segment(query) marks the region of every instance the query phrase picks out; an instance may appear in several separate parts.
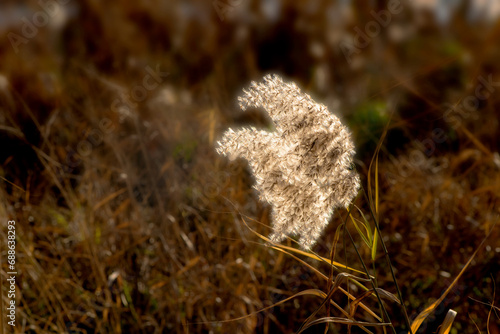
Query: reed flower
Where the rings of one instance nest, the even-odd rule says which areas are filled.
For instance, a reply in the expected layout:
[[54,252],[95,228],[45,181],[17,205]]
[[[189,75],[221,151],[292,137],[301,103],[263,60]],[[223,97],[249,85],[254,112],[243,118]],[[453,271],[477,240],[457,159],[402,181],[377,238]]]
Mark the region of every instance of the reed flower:
[[280,242],[288,235],[300,235],[299,242],[302,248],[309,249],[316,241],[328,223],[335,208],[347,207],[356,195],[360,185],[360,179],[353,166],[354,146],[348,130],[335,115],[331,114],[325,106],[317,103],[304,93],[293,83],[286,83],[277,75],[267,75],[262,83],[252,82],[250,88],[239,99],[240,107],[244,110],[250,107],[262,107],[268,112],[275,125],[275,132],[269,132],[250,127],[237,130],[228,129],[218,143],[217,152],[232,159],[241,158],[247,159],[256,181],[255,186],[261,199],[272,205],[272,218],[273,231],[269,238],[274,242]]

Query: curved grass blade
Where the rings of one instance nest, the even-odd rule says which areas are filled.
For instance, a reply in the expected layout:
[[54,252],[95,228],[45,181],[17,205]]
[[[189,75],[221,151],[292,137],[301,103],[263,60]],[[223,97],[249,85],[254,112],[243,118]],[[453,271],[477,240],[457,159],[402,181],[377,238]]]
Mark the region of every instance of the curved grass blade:
[[[277,245],[275,246],[271,246],[272,248],[282,252],[290,256],[304,264],[317,273],[325,279],[329,278],[299,258],[287,251],[288,250],[301,254],[305,255],[311,258],[331,264],[332,262],[331,260],[319,256],[315,254],[308,253],[297,249],[281,245]],[[247,228],[262,239],[271,244],[273,243],[268,238],[264,236],[252,229],[242,217],[242,219]],[[368,313],[379,321],[383,320],[377,315],[368,307],[361,302],[360,307],[362,308]],[[352,278],[352,282],[359,286],[361,288],[366,289],[366,287],[359,283],[358,280],[364,280],[368,281],[368,279],[359,278],[351,274],[347,274]],[[351,300],[357,299],[341,287],[338,289],[347,296]],[[355,269],[339,264],[339,266],[357,272],[367,275],[365,272],[361,272]],[[336,304],[331,301],[332,304],[338,308],[342,312],[346,312]],[[374,279],[374,277],[370,275],[370,279]],[[326,298],[326,294],[322,292],[324,295]],[[338,262],[333,262],[334,265]]]
[[[289,301],[297,297],[305,295],[316,296],[325,299],[327,296],[327,294],[320,290],[316,289],[309,289],[297,293],[274,304],[263,308],[259,310],[240,317],[225,320],[213,321],[191,322],[190,325],[205,324],[215,324],[226,323],[243,320],[249,317],[256,315],[261,312],[265,311],[272,308]],[[361,322],[351,321],[351,324],[360,326],[369,325],[371,326],[388,325],[383,323],[367,323]],[[349,315],[339,306],[340,310],[347,316]],[[368,333],[372,333],[370,331],[366,330]],[[342,317],[338,319],[343,319]],[[349,320],[348,318],[344,320]]]
[[421,312],[415,319],[411,325],[411,331],[415,334],[425,319],[434,311],[456,284],[460,278],[469,266],[479,250],[481,249],[485,242],[489,237],[496,226],[496,222],[495,222],[487,236],[483,240],[479,246],[472,255],[467,262],[463,268],[439,299],[434,302]]
[[[372,289],[365,291],[362,295],[355,299],[350,305],[349,315],[352,319],[353,318],[358,306],[358,305],[362,304],[362,300],[369,296],[375,295],[374,291],[375,290]],[[385,290],[380,288],[376,288],[377,292],[380,297],[383,297],[399,304],[400,302],[395,295]],[[348,325],[348,331],[350,334],[352,325]]]
[[[325,298],[321,304],[304,322],[299,329],[298,333],[300,333],[304,327],[307,327],[309,323],[315,320],[312,320],[315,316],[328,302],[328,301],[332,302],[331,299],[334,293],[339,289],[341,284],[349,279],[359,279],[352,275],[347,273],[341,273],[337,275],[337,276],[327,296],[325,293]],[[342,310],[344,315],[349,316],[346,312]],[[364,330],[368,332],[364,327],[360,327]],[[369,279],[362,279],[366,281],[369,281]]]
[[[312,266],[301,259],[290,253],[285,250],[273,246],[273,248],[286,254],[292,257],[317,274],[324,279],[326,280],[330,279],[328,277]],[[358,280],[365,281],[369,281],[369,279],[360,278],[351,274],[341,273],[338,275],[348,275],[352,282],[362,289],[367,289],[365,286],[358,282]],[[382,319],[372,311],[369,307],[362,303],[360,303],[360,307],[368,313],[379,321],[382,321]],[[351,300],[357,300],[354,296],[344,289],[338,285],[338,289]],[[330,300],[330,304],[335,306],[339,311],[343,313],[347,316],[347,313],[337,304]],[[327,296],[325,293],[325,299]]]
[[214,321],[192,322],[188,324],[194,325],[197,324],[210,324],[225,323],[237,321],[242,320],[255,315],[259,313],[277,306],[295,298],[304,295],[311,295],[323,298],[327,295],[323,291],[316,289],[309,289],[297,293],[274,304],[263,308],[259,310],[240,317],[224,320]]
[[[350,306],[350,316],[353,317],[356,310],[361,301],[367,297],[370,296],[374,295],[374,293],[373,289],[369,289],[371,290],[366,291],[360,296],[353,301]],[[398,298],[393,294],[385,290],[380,288],[376,288],[376,289],[380,296],[397,303],[400,304],[400,302]]]
[[350,267],[345,265],[320,256],[316,254],[300,250],[295,248],[282,245],[275,244],[268,238],[262,235],[256,231],[251,228],[247,223],[243,217],[242,218],[244,223],[250,231],[257,235],[260,238],[270,244],[274,246],[271,247],[278,250],[283,249],[295,253],[300,254],[307,257],[333,265],[333,266],[353,271],[362,274],[366,275],[366,273],[362,271]]
[[457,314],[457,312],[453,310],[450,309],[447,314],[444,320],[440,330],[438,334],[448,334],[450,331],[455,318]]
[[364,328],[364,326],[382,327],[387,326],[391,326],[391,324],[389,323],[382,323],[366,322],[353,320],[345,318],[333,317],[324,317],[310,322],[299,331],[298,330],[297,334],[303,333],[302,332],[311,327],[319,324],[334,323],[344,324],[349,325],[356,325],[361,327],[359,328]]
[[362,231],[358,224],[356,217],[355,219],[350,213],[349,216],[359,234],[364,242],[367,246],[367,247],[371,249],[372,247],[372,240],[371,231],[367,228],[366,224],[360,221],[359,222],[364,228],[366,232],[366,237],[365,235]]
[[[385,127],[383,132],[377,144],[377,146],[370,162],[367,175],[368,173],[367,183],[369,203],[368,203],[372,209],[376,214],[378,220],[378,204],[379,200],[378,191],[378,159],[379,153],[382,148],[383,143],[387,134],[390,123],[390,119]],[[372,189],[372,183],[371,179],[372,171],[372,167],[375,162],[375,199],[373,198]],[[392,118],[393,110],[391,113],[390,118]]]

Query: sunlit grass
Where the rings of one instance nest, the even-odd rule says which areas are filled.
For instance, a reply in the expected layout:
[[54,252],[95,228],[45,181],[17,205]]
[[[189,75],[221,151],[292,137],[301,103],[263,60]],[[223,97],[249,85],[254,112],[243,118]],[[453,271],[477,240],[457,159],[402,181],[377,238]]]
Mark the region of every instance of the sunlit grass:
[[[204,24],[175,10],[181,3],[174,1],[165,9],[163,4],[83,1],[80,16],[72,17],[59,34],[49,34],[44,29],[16,54],[2,30],[0,42],[0,74],[4,80],[0,92],[0,218],[17,220],[17,333],[77,332],[98,333],[292,333],[309,326],[309,332],[328,327],[330,333],[365,332],[383,333],[383,329],[353,322],[385,323],[385,315],[367,279],[374,277],[388,315],[398,330],[405,326],[404,316],[382,243],[386,246],[411,324],[423,310],[431,311],[421,330],[445,333],[450,323],[452,333],[473,333],[498,330],[499,230],[493,227],[500,213],[498,123],[499,95],[494,93],[477,108],[478,119],[462,117],[460,127],[445,122],[441,103],[458,104],[475,92],[479,74],[499,81],[497,26],[486,29],[466,23],[459,14],[445,33],[435,25],[416,27],[415,37],[393,43],[388,33],[373,40],[372,46],[362,49],[357,69],[349,67],[336,49],[334,29],[323,19],[329,8],[322,8],[314,15],[290,0],[283,3],[299,17],[307,17],[311,30],[301,31],[301,26],[283,19],[279,38],[291,38],[271,50],[262,13],[256,13],[258,27],[238,20],[221,22],[209,3],[199,3]],[[273,69],[298,82],[342,114],[342,120],[352,128],[362,153],[356,162],[369,199],[359,195],[350,210],[334,217],[312,252],[299,251],[293,239],[271,247],[264,238],[270,231],[269,208],[259,202],[244,162],[229,163],[215,154],[215,142],[228,126],[247,124],[269,127],[268,121],[256,113],[238,114],[235,99],[242,87]],[[140,101],[114,109],[114,100],[124,101],[143,80],[148,66],[170,73]],[[354,10],[354,21],[340,32],[349,33],[369,15],[370,6]],[[5,227],[0,230],[2,259],[1,276],[5,293]],[[309,42],[315,40],[325,51],[319,60],[309,55]],[[320,88],[313,74],[326,66],[327,77]],[[431,131],[440,127],[447,138],[439,142]],[[389,123],[387,138],[376,148],[384,125]],[[390,124],[380,107],[394,112]],[[377,164],[369,164],[374,152],[378,152]],[[11,26],[10,30],[21,34],[21,27]]]

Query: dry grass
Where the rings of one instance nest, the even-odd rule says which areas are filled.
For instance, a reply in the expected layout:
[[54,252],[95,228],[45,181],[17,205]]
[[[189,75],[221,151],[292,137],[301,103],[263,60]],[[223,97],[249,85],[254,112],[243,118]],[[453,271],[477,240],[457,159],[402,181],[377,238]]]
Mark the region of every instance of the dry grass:
[[[98,333],[294,333],[323,302],[321,297],[301,296],[259,313],[253,313],[303,290],[317,289],[327,294],[329,285],[317,271],[330,275],[330,266],[302,256],[307,265],[277,250],[267,247],[241,222],[244,216],[250,227],[265,236],[268,232],[270,208],[260,203],[251,188],[253,182],[242,161],[229,163],[215,153],[214,144],[226,127],[250,123],[263,128],[270,124],[259,112],[237,113],[235,99],[241,87],[273,70],[291,78],[339,114],[352,129],[358,148],[358,172],[366,177],[371,156],[389,116],[383,111],[395,112],[379,158],[379,220],[410,318],[439,297],[458,273],[498,219],[500,212],[498,146],[500,95],[495,92],[478,106],[477,117],[444,119],[443,103],[457,104],[475,92],[479,76],[500,81],[498,37],[500,26],[467,23],[459,12],[447,28],[415,19],[409,10],[390,23],[418,22],[415,34],[399,42],[392,41],[387,29],[362,51],[351,67],[337,48],[338,38],[371,20],[368,5],[352,12],[354,19],[339,29],[325,16],[327,4],[321,4],[316,10],[284,0],[281,11],[294,18],[271,23],[253,2],[242,2],[232,15],[255,13],[256,20],[220,19],[210,2],[171,2],[105,3],[89,0],[73,4],[80,14],[69,18],[61,30],[44,27],[15,53],[6,36],[9,31],[21,34],[21,24],[0,32],[0,176],[1,220],[16,219],[17,242],[17,333],[77,332]],[[424,332],[434,332],[450,307],[457,311],[453,333],[486,331],[488,318],[490,334],[498,333],[498,311],[489,314],[492,301],[498,307],[500,236],[498,226]],[[169,73],[140,101],[127,102],[136,87],[143,87],[148,66]],[[340,235],[334,260],[362,270],[357,254],[345,235]],[[328,259],[343,212],[333,218],[314,251]],[[396,293],[380,248],[375,259],[377,282],[382,289]],[[424,159],[415,141],[427,140],[438,127],[447,135]],[[369,269],[372,265],[371,252],[351,224],[354,240]],[[397,329],[405,327],[400,308],[394,303],[385,304]],[[6,228],[1,228],[3,290],[6,286]],[[322,55],[306,52],[315,42],[324,48]],[[355,203],[365,214],[370,210],[361,195]],[[330,333],[346,332],[346,325],[330,325]],[[332,300],[345,307],[347,298],[339,293]],[[378,312],[376,299],[366,303]],[[341,312],[332,307],[329,315],[338,316]],[[358,309],[360,320],[371,318]],[[320,69],[326,70],[327,77],[321,80]],[[221,322],[248,315],[240,321]],[[323,308],[317,318],[328,315]]]

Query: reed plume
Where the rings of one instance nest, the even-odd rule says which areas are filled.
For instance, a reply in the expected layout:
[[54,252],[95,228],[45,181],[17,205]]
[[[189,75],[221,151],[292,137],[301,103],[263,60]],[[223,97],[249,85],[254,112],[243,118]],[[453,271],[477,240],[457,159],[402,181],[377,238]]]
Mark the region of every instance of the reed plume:
[[262,107],[268,112],[275,125],[275,132],[269,132],[250,127],[237,130],[228,129],[218,143],[217,152],[232,159],[241,158],[247,159],[256,181],[255,186],[261,199],[272,205],[272,218],[273,231],[269,238],[274,242],[280,242],[288,235],[300,235],[299,243],[303,249],[310,249],[315,243],[328,223],[335,208],[347,207],[356,195],[360,185],[360,179],[353,166],[354,146],[348,130],[335,115],[331,114],[325,106],[317,103],[304,93],[293,83],[286,83],[277,75],[266,75],[263,83],[252,82],[250,88],[239,98],[240,106],[244,111],[249,107]]

